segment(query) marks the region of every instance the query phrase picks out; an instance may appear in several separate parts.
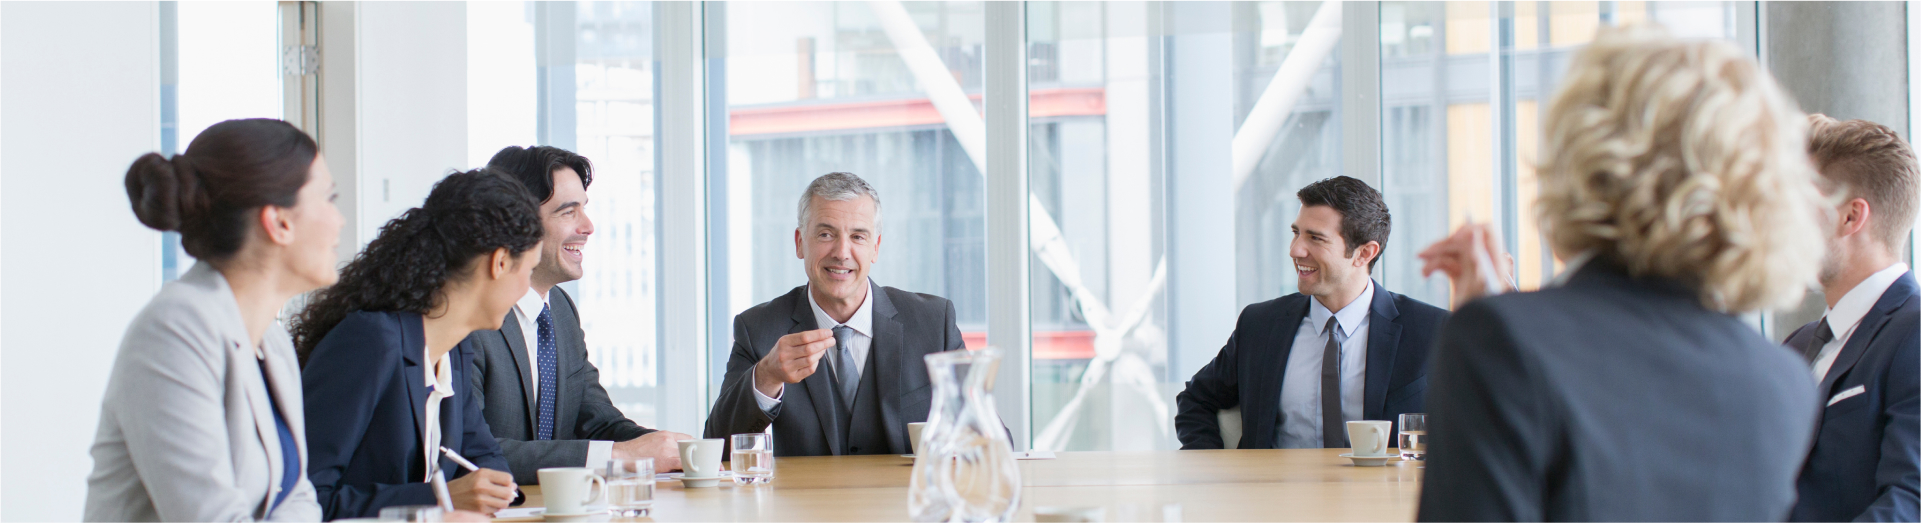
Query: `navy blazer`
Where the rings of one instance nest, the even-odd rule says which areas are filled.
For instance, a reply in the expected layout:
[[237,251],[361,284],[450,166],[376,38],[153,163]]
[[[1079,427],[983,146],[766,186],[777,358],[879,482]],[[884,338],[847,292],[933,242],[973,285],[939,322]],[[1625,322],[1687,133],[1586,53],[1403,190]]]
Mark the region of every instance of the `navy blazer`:
[[[1921,297],[1912,271],[1895,280],[1876,302],[1847,341],[1816,391],[1825,406],[1816,421],[1814,445],[1797,481],[1798,500],[1789,517],[1795,521],[1915,521],[1921,518],[1921,510],[1917,509],[1917,486],[1921,484],[1921,421],[1917,374],[1921,372],[1921,333]],[[1805,347],[1818,320],[1797,330],[1786,342],[1791,347]],[[1828,404],[1831,397],[1861,386],[1864,392]]]
[[[309,474],[326,519],[376,516],[381,507],[437,504],[430,484],[422,481],[425,473],[425,452],[434,452],[449,480],[466,474],[465,469],[431,449],[423,449],[425,404],[429,393],[422,368],[425,348],[422,318],[417,313],[356,311],[349,314],[316,345],[302,369],[309,450]],[[439,420],[442,446],[453,449],[482,468],[509,471],[509,466],[490,431],[466,373],[471,369],[472,351],[465,341],[450,351],[454,395],[442,401]]]
[[[1231,336],[1216,358],[1200,369],[1177,397],[1176,430],[1183,449],[1223,449],[1217,412],[1240,406],[1244,430],[1238,449],[1276,448],[1282,383],[1295,336],[1310,307],[1310,297],[1297,293],[1245,307]],[[1370,307],[1363,419],[1397,422],[1399,413],[1423,413],[1428,355],[1449,313],[1443,309],[1387,290],[1376,283]]]

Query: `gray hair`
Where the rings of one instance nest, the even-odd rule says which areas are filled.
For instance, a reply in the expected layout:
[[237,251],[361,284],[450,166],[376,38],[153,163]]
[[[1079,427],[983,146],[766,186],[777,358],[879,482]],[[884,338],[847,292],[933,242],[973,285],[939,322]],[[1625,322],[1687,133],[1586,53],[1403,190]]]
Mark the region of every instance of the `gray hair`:
[[813,199],[817,197],[829,201],[847,201],[863,196],[871,198],[875,205],[875,228],[879,228],[881,201],[876,190],[864,180],[855,174],[847,172],[832,172],[814,179],[806,188],[799,200],[798,227],[804,229],[808,226],[807,219],[811,215]]

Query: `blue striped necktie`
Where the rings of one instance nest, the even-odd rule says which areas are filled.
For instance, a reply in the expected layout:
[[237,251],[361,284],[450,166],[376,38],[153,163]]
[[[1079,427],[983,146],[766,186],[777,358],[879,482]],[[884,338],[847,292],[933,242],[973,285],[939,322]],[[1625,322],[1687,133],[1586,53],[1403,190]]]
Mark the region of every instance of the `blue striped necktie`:
[[537,361],[539,376],[537,427],[537,440],[554,440],[557,381],[557,350],[550,307],[544,306],[537,319]]

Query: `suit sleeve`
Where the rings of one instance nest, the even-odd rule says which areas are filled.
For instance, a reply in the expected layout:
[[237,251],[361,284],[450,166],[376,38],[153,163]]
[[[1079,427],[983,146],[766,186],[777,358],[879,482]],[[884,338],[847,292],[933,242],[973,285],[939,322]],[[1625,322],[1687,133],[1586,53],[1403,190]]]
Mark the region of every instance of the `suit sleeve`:
[[352,459],[363,442],[380,399],[388,393],[401,367],[399,342],[401,338],[397,326],[372,319],[373,315],[350,314],[315,347],[302,371],[311,483],[326,519],[376,516],[379,508],[386,506],[436,504],[430,485],[425,483],[389,484],[345,484],[341,480]]
[[753,348],[753,341],[742,316],[736,316],[734,323],[734,340],[719,394],[710,412],[705,429],[705,438],[724,438],[733,434],[757,432],[764,430],[779,414],[779,408],[770,413],[762,410],[756,400],[751,371],[759,359]]
[[1876,468],[1875,479],[1878,496],[1855,521],[1915,521],[1921,518],[1921,504],[1917,490],[1921,481],[1921,424],[1921,387],[1917,383],[1916,369],[1921,367],[1921,331],[1910,330],[1907,338],[1895,346],[1898,351],[1891,364],[1886,393],[1888,397],[1884,414],[1887,424],[1883,430],[1880,458]]
[[238,521],[251,519],[262,499],[248,499],[237,485],[233,470],[224,399],[226,379],[241,379],[227,374],[220,343],[189,334],[189,330],[168,326],[144,331],[153,338],[121,351],[112,389],[121,392],[108,395],[108,400],[114,402],[133,467],[142,477],[162,479],[142,482],[162,521]]
[[1417,517],[1421,521],[1542,521],[1547,468],[1552,459],[1551,438],[1546,436],[1550,413],[1545,403],[1550,393],[1496,312],[1484,301],[1468,304],[1444,325],[1440,344],[1430,363],[1432,384],[1427,402],[1430,423],[1427,467]]
[[1175,423],[1182,450],[1201,449],[1222,449],[1225,445],[1218,419],[1219,411],[1239,406],[1238,343],[1242,328],[1238,322],[1236,328],[1216,357],[1196,372],[1183,391],[1176,395],[1177,409]]

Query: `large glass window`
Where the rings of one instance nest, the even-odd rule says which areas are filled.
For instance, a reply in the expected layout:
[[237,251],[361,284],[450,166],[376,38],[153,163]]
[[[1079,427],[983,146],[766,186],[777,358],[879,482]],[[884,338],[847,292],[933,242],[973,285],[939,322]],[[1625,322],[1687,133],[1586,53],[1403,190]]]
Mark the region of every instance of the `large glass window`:
[[1533,165],[1540,159],[1540,132],[1544,109],[1575,52],[1605,26],[1644,22],[1659,22],[1680,37],[1735,38],[1735,6],[1726,2],[1382,2],[1381,8],[1382,159],[1384,190],[1397,225],[1385,264],[1388,287],[1433,304],[1448,303],[1448,283],[1442,278],[1422,279],[1416,252],[1470,219],[1500,224],[1509,252],[1514,252],[1519,286],[1529,290],[1551,280],[1562,265],[1544,245],[1534,217],[1533,200],[1538,191]]
[[[978,158],[968,150],[984,144],[979,125],[983,8],[981,2],[727,2],[725,20],[724,88],[709,93],[725,97],[726,122],[709,121],[709,125],[726,125],[725,158],[709,165],[716,182],[708,204],[725,218],[709,225],[714,267],[710,272],[711,297],[726,304],[711,322],[730,326],[735,314],[807,283],[802,264],[795,256],[794,235],[800,193],[816,176],[838,171],[856,173],[875,187],[883,202],[881,253],[869,276],[880,285],[941,296],[954,302],[960,327],[971,348],[985,344],[985,296],[984,181]],[[715,373],[722,370],[732,341],[723,335],[711,339]],[[957,136],[951,120],[973,118],[972,135]]]
[[[279,42],[280,21],[278,6],[271,2],[162,2],[162,40],[171,40],[171,49],[163,45],[161,95],[161,153],[169,156],[182,152],[200,132],[223,120],[243,118],[282,118],[284,113]],[[162,274],[165,280],[173,280],[191,268],[195,260],[182,249],[177,232],[163,233]]]

